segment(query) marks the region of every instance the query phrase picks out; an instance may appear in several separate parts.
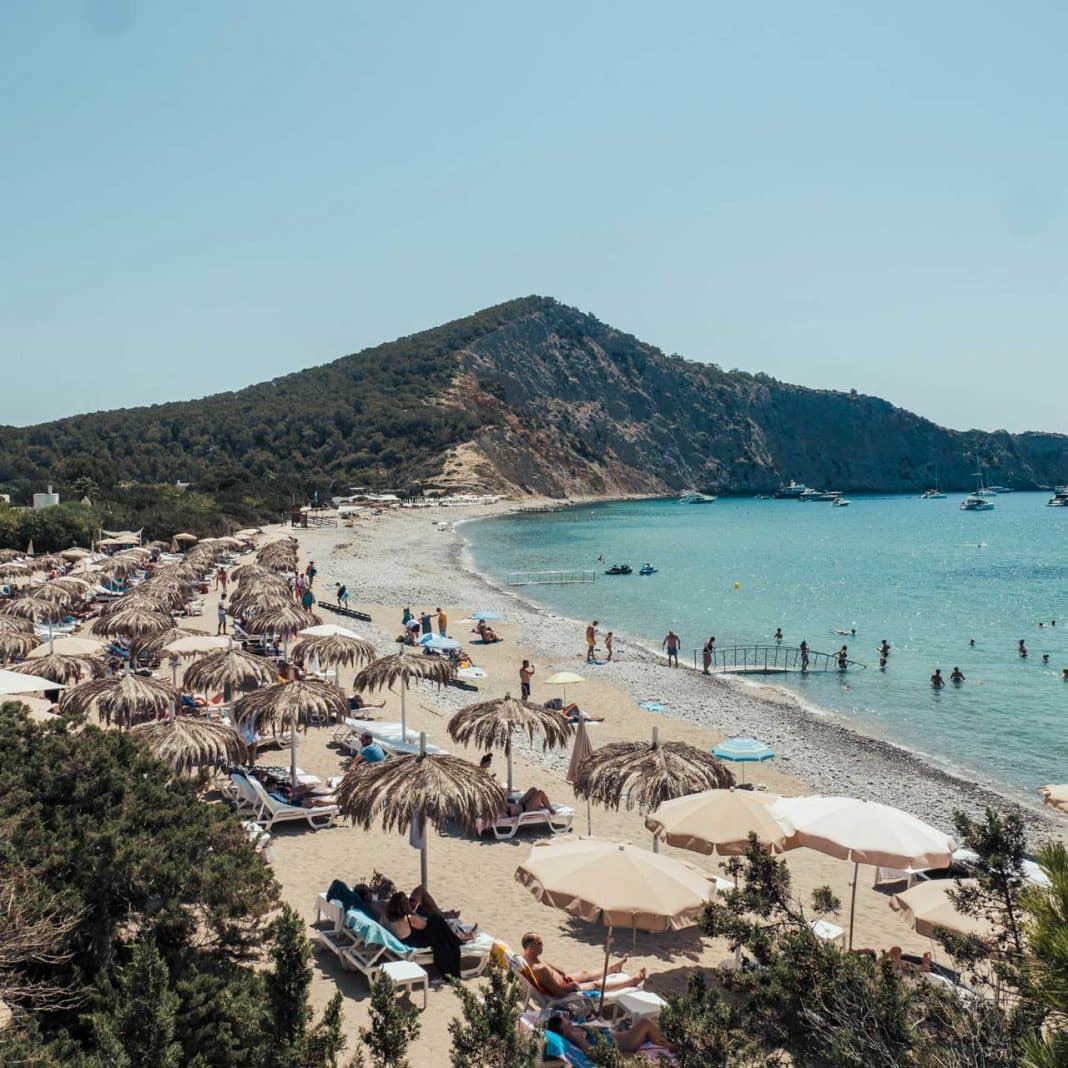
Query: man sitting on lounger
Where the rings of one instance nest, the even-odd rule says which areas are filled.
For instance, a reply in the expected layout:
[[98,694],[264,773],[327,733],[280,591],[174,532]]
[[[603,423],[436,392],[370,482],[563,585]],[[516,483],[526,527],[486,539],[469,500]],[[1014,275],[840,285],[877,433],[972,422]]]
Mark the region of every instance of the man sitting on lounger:
[[[584,971],[568,974],[541,959],[543,941],[536,932],[527,932],[521,938],[523,967],[523,974],[541,992],[552,998],[560,998],[576,992],[597,991],[601,989],[602,971]],[[605,989],[611,991],[636,985],[646,978],[646,970],[642,969],[633,977],[624,977],[620,975],[627,958],[624,956],[618,963],[609,968]]]
[[351,761],[351,765],[372,764],[386,760],[384,751],[381,746],[375,743],[373,736],[367,732],[360,736],[361,749],[359,753],[353,756]]

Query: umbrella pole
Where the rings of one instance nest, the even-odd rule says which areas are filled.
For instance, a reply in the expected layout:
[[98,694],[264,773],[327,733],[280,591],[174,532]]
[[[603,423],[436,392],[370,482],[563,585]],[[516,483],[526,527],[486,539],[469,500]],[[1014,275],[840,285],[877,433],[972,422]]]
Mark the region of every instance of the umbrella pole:
[[[420,869],[421,885],[426,891],[428,883],[428,874],[427,833],[425,812],[420,812]],[[426,731],[421,731],[419,737],[419,759],[422,760],[426,755]]]
[[598,1011],[598,1016],[602,1015],[606,988],[610,953],[611,949],[613,928],[609,925],[606,940],[604,966]]
[[510,798],[513,791],[513,768],[511,738],[506,744],[507,772],[507,791]]
[[296,723],[291,721],[290,728],[291,784],[294,789],[297,785],[296,742]]
[[592,836],[592,823],[591,802],[589,798],[587,798],[587,812],[588,832],[588,836]]
[[853,941],[855,910],[855,904],[857,885],[859,870],[859,863],[854,863],[854,876],[852,884],[850,911],[850,917],[848,941],[848,950],[852,951],[853,945]]
[[54,654],[53,626],[51,620],[48,624],[49,654],[50,656]]
[[402,733],[402,742],[407,744],[406,711],[406,693],[407,687],[402,680],[401,699]]

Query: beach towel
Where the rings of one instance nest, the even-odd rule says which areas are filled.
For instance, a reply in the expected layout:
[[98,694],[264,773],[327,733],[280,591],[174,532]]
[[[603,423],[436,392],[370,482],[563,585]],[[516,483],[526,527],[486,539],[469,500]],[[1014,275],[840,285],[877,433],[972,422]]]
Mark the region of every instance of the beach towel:
[[607,660],[599,659],[594,659],[585,662],[588,664],[594,666],[605,666],[608,662]]
[[662,712],[666,711],[666,706],[660,703],[653,701],[643,701],[639,703],[639,707],[652,712]]

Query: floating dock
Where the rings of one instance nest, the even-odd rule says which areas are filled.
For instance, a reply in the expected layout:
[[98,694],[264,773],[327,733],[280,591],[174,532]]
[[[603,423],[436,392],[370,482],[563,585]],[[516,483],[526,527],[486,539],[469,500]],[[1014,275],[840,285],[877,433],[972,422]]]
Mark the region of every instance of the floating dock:
[[577,570],[529,571],[520,571],[508,572],[506,582],[510,586],[587,584],[595,582],[597,574],[595,570]]

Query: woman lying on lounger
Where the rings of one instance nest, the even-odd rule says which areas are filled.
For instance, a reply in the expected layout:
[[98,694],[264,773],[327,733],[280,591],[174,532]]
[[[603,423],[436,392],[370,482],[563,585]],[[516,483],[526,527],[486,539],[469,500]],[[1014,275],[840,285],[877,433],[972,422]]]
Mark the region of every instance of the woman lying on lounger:
[[534,812],[544,810],[551,812],[555,811],[554,806],[544,791],[535,787],[531,787],[518,799],[506,802],[505,809],[505,814],[510,817],[516,817],[524,813]]
[[562,715],[573,723],[577,723],[581,720],[587,722],[600,722],[604,721],[604,717],[596,717],[581,710],[577,703],[572,703],[560,710]]
[[408,895],[399,890],[390,898],[385,911],[385,926],[403,943],[413,948],[428,948],[432,950],[435,967],[445,977],[460,977],[460,946],[478,936],[474,931],[458,934],[438,911],[426,916],[421,915],[412,908]]
[[[625,1053],[637,1052],[646,1041],[673,1051],[667,1040],[654,1021],[648,1018],[642,1018],[629,1027],[616,1029],[604,1028],[594,1028],[594,1034],[599,1035]],[[578,1026],[562,1015],[553,1015],[546,1022],[546,1029],[560,1035],[586,1054],[592,1053],[593,1043],[589,1040],[592,1036],[588,1030]]]

